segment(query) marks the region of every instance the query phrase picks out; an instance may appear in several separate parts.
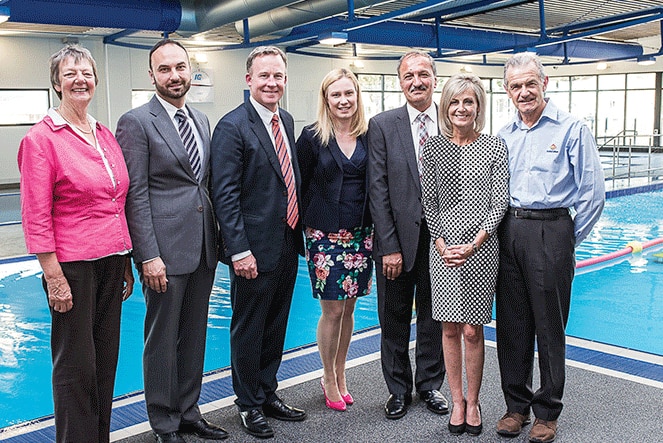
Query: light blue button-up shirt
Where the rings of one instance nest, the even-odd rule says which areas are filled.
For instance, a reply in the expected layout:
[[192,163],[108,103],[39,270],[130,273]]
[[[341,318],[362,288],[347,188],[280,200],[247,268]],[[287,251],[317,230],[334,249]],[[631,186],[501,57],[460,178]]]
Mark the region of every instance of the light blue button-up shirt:
[[575,245],[579,245],[587,236],[599,218],[605,202],[605,191],[604,176],[596,143],[588,127],[582,122],[568,113],[559,109],[546,98],[547,103],[539,120],[530,128],[525,125],[518,115],[497,134],[506,142],[509,154],[510,188],[510,205],[517,208],[536,209],[572,208],[575,213]]

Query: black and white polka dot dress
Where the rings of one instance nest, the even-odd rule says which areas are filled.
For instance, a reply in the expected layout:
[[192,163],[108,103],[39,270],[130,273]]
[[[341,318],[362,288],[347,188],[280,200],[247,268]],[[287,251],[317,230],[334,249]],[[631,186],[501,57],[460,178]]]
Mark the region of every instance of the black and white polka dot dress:
[[[498,137],[481,134],[473,143],[463,146],[456,145],[444,136],[433,136],[426,142],[423,153],[422,198],[426,219],[431,235],[430,257],[432,292],[432,316],[439,321],[466,323],[476,325],[490,323],[498,268],[498,245],[496,230],[508,206],[508,171],[507,148]],[[484,229],[489,235],[477,253],[469,257],[464,265],[458,268],[445,268],[442,258],[435,248],[434,243],[437,238],[443,237],[447,245],[472,243],[479,229]]]

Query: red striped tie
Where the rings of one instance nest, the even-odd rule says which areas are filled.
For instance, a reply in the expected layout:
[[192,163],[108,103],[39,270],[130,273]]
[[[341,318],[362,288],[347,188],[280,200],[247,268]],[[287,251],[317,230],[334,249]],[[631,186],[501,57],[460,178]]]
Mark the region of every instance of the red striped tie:
[[280,162],[281,170],[286,186],[288,194],[287,215],[286,219],[289,226],[293,229],[295,229],[299,218],[293,171],[289,155],[280,128],[278,114],[274,114],[271,121],[272,125],[272,130],[275,141],[276,152]]

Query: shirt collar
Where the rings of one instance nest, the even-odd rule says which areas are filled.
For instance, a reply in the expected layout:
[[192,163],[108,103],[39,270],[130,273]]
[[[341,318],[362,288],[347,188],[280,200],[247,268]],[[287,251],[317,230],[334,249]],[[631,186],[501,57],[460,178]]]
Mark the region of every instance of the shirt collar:
[[165,100],[157,94],[155,94],[155,95],[158,100],[162,105],[168,114],[172,121],[173,119],[174,121],[176,112],[180,109],[182,109],[187,116],[187,117],[191,117],[186,106],[186,103],[182,108],[178,108],[171,103]]
[[514,118],[509,126],[512,132],[517,129],[531,129],[539,125],[539,124],[543,119],[547,119],[555,122],[559,120],[559,110],[549,98],[545,98],[546,106],[545,106],[541,115],[535,124],[528,128],[523,124],[519,113],[517,111]]
[[256,110],[260,118],[263,122],[265,126],[270,127],[272,118],[275,113],[279,115],[279,119],[281,119],[280,114],[277,106],[277,110],[278,111],[274,112],[270,110],[263,105],[258,102],[250,95],[249,100]]
[[[408,113],[410,124],[414,124],[414,122],[418,115],[423,113],[412,106],[408,103],[406,106]],[[437,124],[437,108],[434,103],[432,103],[426,110],[422,111],[429,116],[432,122]]]
[[[55,127],[59,127],[64,126],[69,124],[61,115],[56,109],[55,107],[51,107],[47,112],[47,114],[51,119]],[[91,125],[96,128],[97,124],[96,119],[89,114],[86,115]]]

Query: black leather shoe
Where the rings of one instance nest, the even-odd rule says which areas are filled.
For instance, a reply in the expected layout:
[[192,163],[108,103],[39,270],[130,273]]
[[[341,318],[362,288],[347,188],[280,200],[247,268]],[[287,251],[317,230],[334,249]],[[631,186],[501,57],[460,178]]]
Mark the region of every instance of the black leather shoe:
[[249,434],[259,438],[270,438],[274,436],[274,432],[260,409],[253,409],[246,411],[240,411],[240,416],[242,428]]
[[286,405],[282,400],[278,399],[271,403],[263,405],[263,411],[266,416],[274,418],[278,420],[287,421],[303,421],[307,416],[305,411]]
[[451,434],[456,435],[462,435],[466,430],[466,424],[464,421],[462,424],[456,425],[452,424],[449,420],[448,427],[448,428]]
[[418,396],[425,402],[429,411],[439,414],[447,414],[449,411],[447,399],[437,390],[420,391]]
[[404,416],[407,412],[408,406],[411,404],[412,398],[411,394],[391,394],[387,401],[385,405],[385,410],[386,418],[391,419],[399,419]]
[[193,434],[203,439],[212,440],[222,440],[228,438],[229,436],[228,432],[219,426],[212,424],[201,418],[199,421],[192,423],[181,424],[178,430],[182,433]]
[[157,443],[187,443],[181,436],[178,432],[171,432],[169,433],[164,433],[162,434],[154,433]]

